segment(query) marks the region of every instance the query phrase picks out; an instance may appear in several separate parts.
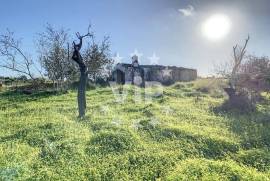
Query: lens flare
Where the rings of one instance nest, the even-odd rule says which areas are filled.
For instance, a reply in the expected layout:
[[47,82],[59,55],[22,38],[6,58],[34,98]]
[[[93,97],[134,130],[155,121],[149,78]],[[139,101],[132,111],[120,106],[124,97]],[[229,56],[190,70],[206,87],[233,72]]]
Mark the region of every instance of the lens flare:
[[231,22],[227,15],[219,14],[215,14],[210,17],[203,23],[202,28],[202,32],[204,36],[210,40],[217,41],[215,40],[219,40],[223,38],[230,32],[231,26]]

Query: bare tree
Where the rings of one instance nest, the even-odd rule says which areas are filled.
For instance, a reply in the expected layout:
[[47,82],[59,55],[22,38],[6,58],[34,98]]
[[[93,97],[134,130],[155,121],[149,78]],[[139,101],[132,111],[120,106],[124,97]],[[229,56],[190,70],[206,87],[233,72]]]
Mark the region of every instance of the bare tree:
[[239,70],[242,62],[246,53],[246,48],[250,38],[249,34],[247,38],[245,41],[245,43],[243,47],[239,46],[240,45],[235,45],[233,48],[233,67],[230,75],[229,84],[230,88],[235,89],[237,78],[237,73]]
[[0,67],[2,67],[18,73],[23,74],[27,76],[31,79],[33,80],[35,79],[34,74],[33,72],[36,71],[40,73],[41,73],[39,69],[37,67],[37,62],[34,62],[29,54],[25,53],[21,47],[21,41],[14,38],[14,33],[8,30],[5,34],[0,35],[0,56],[4,58],[2,60],[0,63]]
[[242,87],[241,85],[244,81],[243,76],[243,72],[242,68],[243,68],[244,59],[247,58],[246,55],[246,50],[250,37],[248,36],[243,46],[241,46],[237,45],[233,46],[233,59],[218,68],[217,69],[217,73],[228,80],[229,87],[223,89],[225,90],[229,97],[229,100],[224,103],[225,109],[230,108],[228,109],[235,108],[244,111],[248,111],[253,110],[255,109],[255,105],[253,100],[250,98],[250,94],[253,90]]
[[233,46],[233,57],[231,61],[228,61],[218,66],[216,64],[215,69],[216,73],[221,76],[227,79],[228,79],[229,88],[225,88],[226,93],[228,94],[230,98],[235,97],[236,92],[237,76],[244,58],[246,54],[246,48],[250,39],[249,35],[245,41],[245,42],[244,46],[241,46],[237,45]]
[[[78,101],[79,117],[81,117],[85,116],[86,103],[86,99],[85,95],[87,79],[89,74],[94,80],[97,75],[99,75],[103,74],[105,69],[106,69],[106,65],[110,65],[112,62],[109,52],[110,52],[109,48],[110,46],[108,37],[105,37],[103,41],[100,44],[95,41],[93,33],[90,33],[90,29],[91,27],[89,24],[88,31],[86,34],[81,36],[77,31],[76,35],[79,40],[79,42],[77,45],[74,41],[73,44],[74,50],[73,52],[72,59],[78,64],[80,72],[80,77],[78,89]],[[92,42],[88,44],[88,46],[83,53],[83,57],[80,51],[81,51],[83,40],[86,37],[90,37],[92,41]]]
[[81,118],[85,116],[86,102],[86,94],[85,96],[86,89],[87,77],[88,75],[86,62],[84,61],[82,56],[81,55],[80,51],[82,47],[83,42],[83,38],[87,37],[91,37],[93,36],[92,33],[89,32],[91,27],[90,25],[89,25],[87,34],[81,36],[79,32],[76,33],[77,38],[79,39],[79,43],[77,45],[74,40],[73,42],[73,46],[74,50],[73,52],[72,59],[78,64],[80,72],[80,77],[78,89],[78,101],[79,117]]
[[270,92],[270,61],[268,57],[259,57],[252,55],[247,55],[246,49],[250,38],[249,35],[246,40],[244,45],[242,46],[237,45],[233,47],[233,61],[226,63],[223,67],[218,69],[218,73],[229,80],[229,87],[224,89],[229,96],[229,100],[224,103],[226,109],[229,108],[235,108],[242,111],[251,111],[256,109],[256,103],[262,98],[261,95],[262,92]]

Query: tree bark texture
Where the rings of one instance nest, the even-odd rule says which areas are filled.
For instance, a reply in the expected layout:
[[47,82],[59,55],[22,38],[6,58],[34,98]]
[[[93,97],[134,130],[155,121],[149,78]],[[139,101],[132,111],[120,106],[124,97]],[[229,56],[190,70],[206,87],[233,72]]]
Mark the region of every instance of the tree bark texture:
[[80,118],[85,116],[86,104],[86,89],[87,77],[86,68],[80,68],[80,79],[78,87],[78,102],[79,116]]
[[75,42],[73,42],[74,48],[74,50],[72,58],[79,66],[80,70],[80,78],[78,88],[78,98],[77,96],[78,101],[78,105],[79,117],[81,118],[85,116],[86,104],[86,86],[88,73],[87,72],[87,68],[85,63],[80,53],[80,50],[82,46],[82,38],[84,37],[80,37],[78,36],[80,43],[79,44],[75,44]]

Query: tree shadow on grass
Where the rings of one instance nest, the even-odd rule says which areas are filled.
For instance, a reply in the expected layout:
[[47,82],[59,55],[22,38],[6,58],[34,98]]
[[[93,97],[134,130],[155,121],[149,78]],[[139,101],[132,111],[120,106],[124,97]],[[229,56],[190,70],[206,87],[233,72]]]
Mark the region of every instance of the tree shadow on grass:
[[[226,123],[231,131],[235,134],[239,136],[241,140],[241,145],[244,149],[259,148],[270,148],[270,115],[269,111],[265,110],[261,110],[257,109],[253,111],[247,112],[239,110],[226,110],[222,109],[222,106],[218,107],[213,108],[213,112],[217,115],[220,116],[225,117],[227,121]],[[262,106],[269,106],[269,102],[265,102],[260,104]]]
[[44,140],[46,141],[54,142],[60,140],[61,140],[65,137],[63,131],[62,133],[63,127],[64,126],[57,124],[51,123],[47,123],[39,126],[30,127],[21,129],[12,134],[0,137],[0,143],[12,142],[13,141],[19,140],[28,144],[33,147],[39,147],[43,145]]
[[[66,94],[68,92],[63,92],[48,90],[50,91],[44,90],[46,91],[41,91],[35,92],[32,94],[28,95],[21,92],[13,91],[8,91],[1,93],[0,92],[0,97],[3,101],[4,99],[6,103],[21,103],[35,101],[41,99],[50,97],[55,96]],[[5,105],[0,105],[1,106],[7,106]]]

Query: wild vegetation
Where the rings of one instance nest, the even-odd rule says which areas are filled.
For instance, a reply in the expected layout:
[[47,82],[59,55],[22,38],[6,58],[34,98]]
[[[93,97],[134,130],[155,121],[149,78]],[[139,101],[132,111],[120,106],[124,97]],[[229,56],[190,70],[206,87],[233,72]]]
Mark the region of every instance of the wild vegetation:
[[253,55],[248,55],[246,49],[251,36],[248,36],[243,46],[238,45],[233,46],[233,55],[232,59],[226,62],[222,65],[216,68],[217,74],[221,75],[221,77],[228,79],[228,86],[224,89],[227,94],[229,98],[226,102],[223,107],[228,110],[232,108],[240,110],[244,112],[253,111],[256,109],[256,103],[260,101],[262,92],[269,92],[270,88],[270,59],[266,56],[260,57]]
[[[110,44],[106,36],[101,43],[95,41],[94,35],[90,30],[90,25],[87,33],[83,35],[76,33],[78,43],[74,42],[71,51],[68,29],[56,29],[48,24],[43,32],[38,35],[37,43],[38,51],[38,60],[33,60],[31,56],[23,50],[21,43],[9,29],[5,34],[0,35],[0,56],[4,59],[0,66],[20,74],[21,78],[0,77],[0,180],[63,180],[67,179],[74,180],[177,180],[270,180],[270,135],[269,131],[270,125],[270,98],[269,94],[270,86],[270,61],[268,57],[247,56],[246,50],[249,40],[249,35],[242,47],[238,45],[233,47],[233,59],[219,70],[220,78],[199,79],[193,82],[183,83],[177,83],[164,87],[163,94],[158,94],[150,88],[141,88],[130,85],[115,85],[120,89],[117,93],[108,86],[113,62],[110,57]],[[101,80],[106,86],[88,86],[89,78],[94,84]],[[90,38],[90,43],[84,42],[86,46],[82,49],[83,41],[86,37]],[[125,93],[129,93],[126,98],[120,102],[119,96],[125,97]],[[142,94],[139,98],[134,98],[138,91]],[[74,86],[78,86],[78,96],[74,90]],[[79,119],[76,111],[79,107]],[[75,104],[78,97],[78,106]],[[40,70],[40,65],[44,70]]]
[[[89,78],[96,82],[100,78],[106,81],[109,77],[108,73],[111,69],[113,61],[110,57],[110,48],[109,37],[105,37],[101,43],[96,42],[94,33],[90,31],[91,25],[88,26],[88,30],[86,34],[82,35],[78,32],[76,34],[79,43],[73,42],[73,46],[72,53],[70,53],[69,41],[69,31],[63,28],[57,29],[51,25],[47,24],[44,32],[39,33],[36,42],[38,49],[38,59],[33,59],[31,55],[23,50],[21,40],[15,37],[14,33],[7,29],[6,33],[0,34],[0,58],[3,59],[0,63],[0,68],[4,68],[21,75],[32,80],[28,82],[33,86],[28,86],[26,90],[22,90],[28,94],[31,94],[44,85],[45,80],[49,80],[56,84],[57,91],[62,91],[67,89],[70,85],[78,80],[78,111],[81,118],[85,116],[86,102],[85,94],[87,82]],[[91,38],[91,42],[87,43],[88,47],[82,49],[83,43],[83,38]],[[39,76],[35,75],[38,71]],[[2,88],[2,82],[0,79],[1,86]]]
[[270,180],[270,131],[270,113],[270,96],[262,93],[263,99],[257,106],[255,112],[243,114],[237,111],[224,112],[219,108],[227,98],[223,90],[226,85],[222,80],[210,79],[204,79],[193,82],[184,83],[178,83],[164,88],[163,95],[154,96],[151,102],[135,102],[133,98],[134,92],[134,86],[125,85],[128,91],[128,96],[123,103],[117,102],[110,87],[92,89],[87,91],[86,97],[88,102],[86,115],[84,119],[77,119],[76,92],[71,90],[66,93],[37,93],[29,95],[4,90],[0,94],[0,180],[64,180],[68,179],[73,180],[159,180]]

